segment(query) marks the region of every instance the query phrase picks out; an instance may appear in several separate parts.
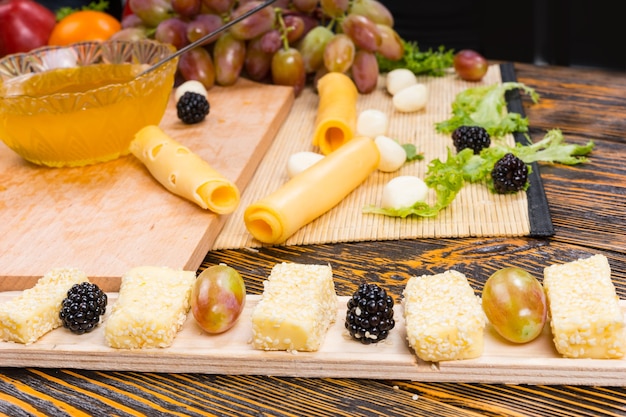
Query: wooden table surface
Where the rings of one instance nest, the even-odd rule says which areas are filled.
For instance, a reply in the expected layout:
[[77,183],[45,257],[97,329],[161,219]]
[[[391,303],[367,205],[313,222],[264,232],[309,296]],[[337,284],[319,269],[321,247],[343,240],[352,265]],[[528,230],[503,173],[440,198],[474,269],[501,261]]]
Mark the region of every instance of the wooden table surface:
[[[619,298],[626,299],[626,75],[620,72],[514,64],[518,80],[536,89],[542,98],[536,106],[523,97],[533,139],[542,138],[547,129],[560,128],[568,141],[584,144],[591,139],[597,143],[588,165],[572,167],[542,165],[540,169],[556,233],[552,238],[432,239],[268,248],[257,251],[227,250],[209,253],[200,269],[223,261],[242,272],[250,294],[259,294],[268,270],[277,262],[333,262],[338,295],[349,295],[362,279],[381,283],[394,294],[400,294],[408,278],[415,274],[437,273],[453,267],[472,277],[472,284],[479,293],[483,283],[494,270],[507,266],[521,266],[540,278],[544,267],[555,260],[569,261],[599,253],[609,258]],[[427,383],[396,380],[282,378],[267,376],[244,376],[83,371],[67,369],[28,369],[0,368],[0,414],[9,416],[52,415],[58,416],[103,415],[132,416],[138,415],[313,416],[480,416],[499,416],[626,415],[626,387],[496,385],[452,383]]]

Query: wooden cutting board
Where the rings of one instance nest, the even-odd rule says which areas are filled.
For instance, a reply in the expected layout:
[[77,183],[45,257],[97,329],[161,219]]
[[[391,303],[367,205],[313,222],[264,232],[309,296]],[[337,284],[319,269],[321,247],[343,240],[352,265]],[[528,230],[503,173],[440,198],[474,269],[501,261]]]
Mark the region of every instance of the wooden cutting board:
[[[251,314],[261,296],[248,294],[244,310],[235,326],[223,334],[209,335],[201,330],[191,312],[170,348],[123,350],[108,347],[104,339],[103,324],[88,334],[76,335],[61,327],[50,332],[31,345],[0,341],[0,360],[4,366],[57,368],[62,367],[97,370],[152,372],[260,375],[323,378],[358,378],[434,382],[563,385],[626,386],[626,359],[574,359],[561,357],[554,348],[549,323],[538,338],[526,344],[515,344],[504,341],[488,324],[485,330],[483,355],[475,359],[431,363],[419,360],[408,344],[401,304],[394,305],[396,325],[384,342],[364,346],[348,337],[344,324],[348,296],[339,297],[335,322],[330,328],[318,352],[292,352],[255,350],[250,343],[252,329]],[[17,296],[19,292],[0,293],[0,303]],[[109,306],[115,302],[118,294],[109,294]],[[626,301],[621,301],[622,308],[626,313]],[[108,307],[105,321],[111,311]]]
[[[130,268],[141,265],[155,265],[197,270],[228,216],[219,216],[169,192],[158,183],[132,154],[110,162],[79,168],[46,168],[27,163],[0,141],[0,290],[17,290],[33,286],[38,278],[53,267],[68,266],[83,269],[92,280],[107,291],[116,291],[119,286],[119,277]],[[209,92],[210,114],[205,121],[196,125],[185,125],[177,119],[173,94],[161,124],[164,131],[202,157],[243,191],[291,108],[294,98],[291,88],[255,83],[241,78],[234,87],[213,87]]]

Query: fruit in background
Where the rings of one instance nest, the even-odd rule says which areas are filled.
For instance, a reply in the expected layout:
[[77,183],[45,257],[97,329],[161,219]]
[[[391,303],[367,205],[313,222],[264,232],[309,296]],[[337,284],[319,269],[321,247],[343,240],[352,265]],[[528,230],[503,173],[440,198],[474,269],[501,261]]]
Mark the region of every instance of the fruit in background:
[[547,305],[546,296],[542,285],[536,278],[526,271],[517,267],[507,267],[497,271],[489,277],[484,286],[482,294],[482,308],[492,326],[504,339],[516,343],[525,343],[533,340],[541,334],[547,319]]
[[244,308],[246,299],[246,288],[242,277],[234,268],[222,264],[208,267],[199,274],[192,288],[191,299],[191,309],[194,317],[201,328],[208,333],[215,334],[224,332],[234,326]]
[[474,50],[464,49],[455,54],[453,62],[453,66],[458,76],[462,79],[468,81],[480,81],[485,75],[488,69],[488,64],[486,59],[480,54]]
[[[405,50],[403,41],[392,28],[393,18],[387,7],[375,0],[278,0],[233,25],[229,30],[207,41],[202,47],[211,54],[217,84],[227,86],[233,84],[242,76],[258,81],[294,85],[296,95],[301,91],[302,77],[315,80],[328,71],[342,72],[352,77],[360,93],[368,93],[374,89],[381,71],[377,63],[380,57],[393,61],[402,58]],[[128,0],[135,17],[126,16],[124,26],[143,27],[148,36],[172,44],[177,48],[196,40],[256,6],[265,4],[260,0],[237,1],[233,0]],[[187,81],[185,73],[193,72],[182,59],[180,64],[188,67],[178,73]],[[183,23],[186,27],[186,41],[182,42],[180,34]],[[303,62],[304,70],[300,69],[299,61]],[[277,62],[272,68],[271,61]]]
[[104,12],[93,10],[81,10],[72,13],[60,20],[53,29],[48,42],[49,45],[56,45],[65,46],[76,42],[87,41],[104,41],[109,39],[116,33],[122,29],[120,21],[109,14]]
[[0,57],[10,54],[22,52],[27,52],[35,48],[47,45],[51,33],[56,23],[56,19],[54,13],[45,7],[31,0],[4,0],[0,2]]

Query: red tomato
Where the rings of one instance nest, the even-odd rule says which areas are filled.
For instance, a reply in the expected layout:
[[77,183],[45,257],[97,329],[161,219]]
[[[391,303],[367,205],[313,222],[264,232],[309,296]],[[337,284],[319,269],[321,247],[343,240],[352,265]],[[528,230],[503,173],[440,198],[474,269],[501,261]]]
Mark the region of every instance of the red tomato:
[[114,17],[104,12],[91,10],[82,10],[73,13],[67,16],[57,23],[50,36],[49,45],[59,45],[63,46],[82,41],[104,41],[109,39],[112,35],[121,30],[121,23]]

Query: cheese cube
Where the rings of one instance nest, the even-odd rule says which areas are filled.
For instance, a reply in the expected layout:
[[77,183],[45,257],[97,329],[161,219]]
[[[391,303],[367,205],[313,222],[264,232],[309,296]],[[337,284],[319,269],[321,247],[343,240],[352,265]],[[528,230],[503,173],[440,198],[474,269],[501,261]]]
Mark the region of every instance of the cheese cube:
[[282,263],[274,265],[269,277],[264,283],[264,291],[261,299],[254,309],[252,315],[253,334],[252,341],[253,348],[265,350],[309,351],[315,351],[319,349],[331,324],[335,321],[337,310],[337,297],[330,265],[310,265],[290,263]]
[[187,318],[187,314],[190,308],[190,298],[192,289],[196,276],[194,271],[176,270],[164,267],[143,266],[131,269],[122,278],[118,299],[112,307],[111,314],[104,322],[105,339],[108,345],[114,348],[134,349],[147,348],[160,348],[169,347]]
[[543,282],[549,304],[550,320],[554,343],[557,350],[563,356],[577,358],[622,358],[626,352],[626,327],[616,291],[611,279],[610,265],[604,255],[595,255],[591,257],[563,264],[556,264],[545,268]]
[[43,277],[39,279],[34,287],[24,290],[19,296],[0,305],[0,340],[29,344],[34,342],[46,333],[62,325],[62,321],[59,316],[63,301],[73,285],[88,281],[88,277],[83,271],[72,268],[56,268],[46,273]]
[[463,273],[451,270],[441,274],[418,276],[410,278],[403,292],[403,303],[408,342],[418,357],[426,361],[438,361],[476,358],[482,354],[486,319],[479,300]]

